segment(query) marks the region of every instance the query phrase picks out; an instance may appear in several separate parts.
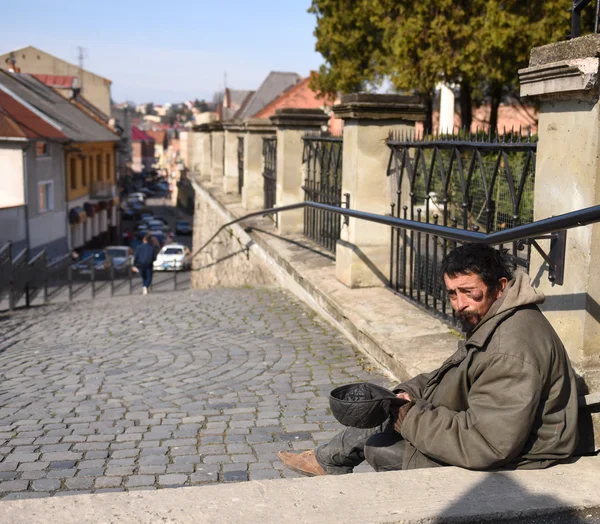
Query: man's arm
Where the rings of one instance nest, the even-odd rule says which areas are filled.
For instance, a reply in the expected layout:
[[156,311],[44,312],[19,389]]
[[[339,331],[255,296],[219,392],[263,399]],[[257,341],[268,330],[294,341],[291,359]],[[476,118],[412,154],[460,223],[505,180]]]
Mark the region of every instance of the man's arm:
[[444,463],[471,469],[490,469],[508,463],[520,453],[527,440],[539,404],[542,381],[538,371],[531,365],[517,357],[501,354],[494,354],[478,367],[468,398],[469,409],[457,413],[445,407],[434,408],[429,401],[417,400],[406,416],[401,427],[401,435],[422,453]]
[[411,379],[400,384],[392,390],[396,393],[404,392],[409,394],[410,399],[417,399],[422,398],[424,388],[427,383],[430,379],[438,370],[433,371],[428,373],[423,373],[416,376]]

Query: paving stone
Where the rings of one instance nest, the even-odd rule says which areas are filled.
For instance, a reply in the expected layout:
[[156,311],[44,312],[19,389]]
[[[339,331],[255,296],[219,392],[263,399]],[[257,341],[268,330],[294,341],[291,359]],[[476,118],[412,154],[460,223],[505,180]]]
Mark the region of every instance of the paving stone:
[[99,477],[94,480],[94,486],[97,488],[116,488],[122,485],[122,477],[106,477]]
[[125,484],[128,488],[136,487],[141,486],[149,486],[155,483],[155,477],[150,475],[133,475],[128,478]]
[[69,489],[73,490],[88,489],[92,488],[94,484],[94,478],[82,477],[76,477],[74,478],[70,478],[65,481],[65,486]]
[[247,471],[227,471],[223,473],[223,482],[233,482],[244,481],[248,480],[248,475]]
[[75,476],[78,470],[73,468],[73,469],[52,470],[48,470],[47,474],[46,475],[47,478],[69,478]]
[[174,485],[183,485],[188,481],[188,476],[184,474],[168,474],[164,475],[160,475],[158,478],[158,483],[163,486]]
[[34,462],[40,457],[40,453],[13,453],[8,456],[6,460],[12,463],[17,462],[21,463],[24,462]]
[[58,479],[42,479],[38,480],[34,480],[31,484],[33,491],[53,491],[58,490],[61,486],[61,481]]

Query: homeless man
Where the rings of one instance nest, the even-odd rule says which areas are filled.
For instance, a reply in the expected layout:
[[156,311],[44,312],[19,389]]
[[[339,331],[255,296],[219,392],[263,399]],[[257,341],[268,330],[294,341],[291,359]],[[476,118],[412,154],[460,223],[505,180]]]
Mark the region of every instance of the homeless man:
[[487,470],[501,468],[543,468],[567,458],[574,452],[577,442],[577,398],[574,375],[566,352],[558,336],[538,308],[545,297],[532,287],[526,274],[518,272],[513,276],[510,261],[498,251],[483,244],[474,243],[459,247],[450,252],[441,264],[447,294],[455,314],[466,334],[466,339],[458,343],[458,350],[435,371],[419,375],[394,388],[396,395],[407,400],[382,426],[368,429],[346,428],[327,444],[300,454],[280,450],[279,457],[285,466],[307,476],[349,473],[365,459],[377,471],[384,471],[452,465],[475,470]]

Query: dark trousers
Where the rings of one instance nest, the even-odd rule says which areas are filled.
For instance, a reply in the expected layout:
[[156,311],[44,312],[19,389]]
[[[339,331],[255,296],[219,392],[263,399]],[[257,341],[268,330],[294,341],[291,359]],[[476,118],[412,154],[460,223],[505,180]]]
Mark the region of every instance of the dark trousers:
[[149,288],[152,282],[153,270],[152,266],[151,265],[149,266],[140,266],[139,269],[140,275],[142,279],[143,282],[143,286]]
[[366,429],[347,428],[336,435],[326,444],[319,446],[314,454],[319,463],[328,474],[344,474],[351,473],[355,467],[365,460],[377,471],[384,471],[401,470],[404,450],[404,441],[401,436],[393,430],[393,423],[389,420],[380,426]]

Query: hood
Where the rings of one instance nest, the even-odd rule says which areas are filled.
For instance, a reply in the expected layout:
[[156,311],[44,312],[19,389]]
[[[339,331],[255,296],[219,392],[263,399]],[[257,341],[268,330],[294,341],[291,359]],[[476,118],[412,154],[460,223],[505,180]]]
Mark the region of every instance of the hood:
[[467,337],[467,344],[473,346],[482,347],[501,321],[512,313],[516,308],[544,303],[545,298],[544,294],[540,291],[532,287],[530,278],[528,274],[522,271],[517,270],[513,279],[509,281],[501,297],[493,304],[488,312],[481,321]]

